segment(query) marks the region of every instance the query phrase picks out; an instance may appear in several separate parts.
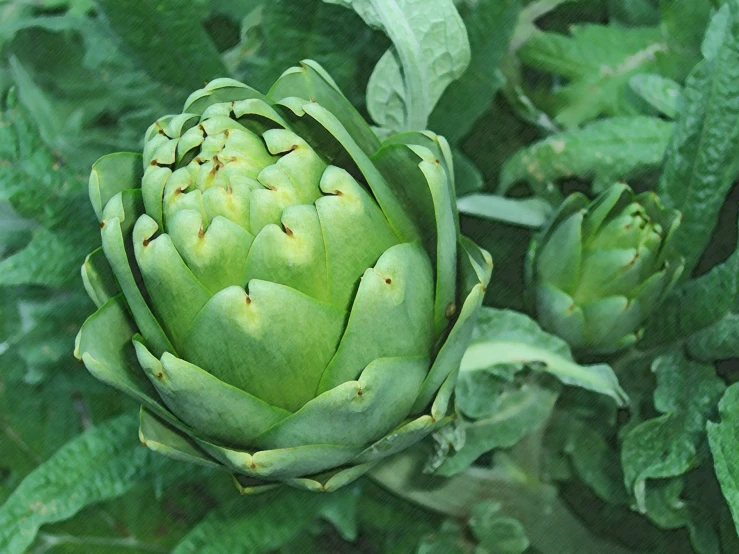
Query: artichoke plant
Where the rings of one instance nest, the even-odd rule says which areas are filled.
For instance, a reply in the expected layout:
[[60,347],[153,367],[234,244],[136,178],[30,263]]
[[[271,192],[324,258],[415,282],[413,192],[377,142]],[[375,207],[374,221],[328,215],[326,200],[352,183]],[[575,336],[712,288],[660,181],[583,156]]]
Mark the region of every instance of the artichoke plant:
[[402,133],[381,142],[320,65],[308,60],[284,73],[265,95],[233,79],[216,79],[187,98],[182,114],[162,117],[146,132],[143,153],[107,154],[93,165],[89,187],[91,201],[100,222],[103,247],[89,254],[81,270],[85,287],[98,308],[78,332],[75,353],[93,375],[141,402],[140,438],[146,446],[169,456],[230,470],[245,491],[257,491],[284,483],[312,490],[331,491],[357,478],[383,458],[407,448],[449,421],[453,414],[452,396],[458,367],[470,337],[492,269],[491,256],[460,235],[456,213],[452,161],[446,140],[429,132]]
[[582,194],[576,193],[566,199],[537,238],[532,241],[527,260],[527,276],[529,301],[543,329],[563,337],[574,349],[595,354],[614,353],[635,343],[641,335],[643,322],[664,298],[683,272],[684,260],[675,252],[672,239],[681,219],[680,212],[663,208],[656,194],[648,192],[637,195],[625,184],[615,184],[591,202]]

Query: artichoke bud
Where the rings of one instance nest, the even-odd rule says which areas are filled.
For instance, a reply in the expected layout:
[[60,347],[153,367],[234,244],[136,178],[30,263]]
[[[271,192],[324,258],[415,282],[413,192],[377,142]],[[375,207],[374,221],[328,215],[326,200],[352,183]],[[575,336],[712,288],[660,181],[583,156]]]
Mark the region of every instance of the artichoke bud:
[[635,343],[640,336],[642,325],[651,312],[661,302],[682,273],[684,262],[673,250],[671,239],[680,220],[679,211],[665,209],[653,193],[634,194],[628,186],[618,183],[588,204],[582,195],[576,194],[565,200],[546,228],[534,239],[528,261],[527,273],[530,304],[545,329],[564,338],[575,349],[592,353],[611,353]]
[[493,266],[489,255],[459,234],[450,149],[444,139],[429,132],[397,135],[382,143],[318,64],[308,60],[284,73],[266,96],[232,79],[217,79],[189,97],[182,114],[162,117],[147,130],[143,154],[114,153],[94,163],[89,192],[95,212],[107,223],[101,227],[102,248],[89,255],[82,270],[86,288],[99,308],[81,328],[74,352],[94,375],[135,397],[143,406],[140,434],[145,444],[173,457],[223,467],[248,480],[250,489],[267,488],[281,482],[313,490],[332,490],[357,478],[380,460],[422,439],[453,417],[452,397],[457,369],[472,331]]

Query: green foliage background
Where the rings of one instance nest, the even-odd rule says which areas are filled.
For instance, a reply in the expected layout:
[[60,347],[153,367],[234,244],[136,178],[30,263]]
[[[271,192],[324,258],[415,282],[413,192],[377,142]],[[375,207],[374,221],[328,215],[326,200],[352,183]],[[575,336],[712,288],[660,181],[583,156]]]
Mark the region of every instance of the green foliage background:
[[[256,497],[239,497],[227,475],[199,469],[155,455],[138,444],[136,405],[90,377],[72,355],[75,334],[92,307],[82,288],[78,267],[100,240],[85,186],[91,162],[107,152],[140,149],[145,129],[161,114],[178,112],[189,93],[214,77],[231,76],[263,91],[287,68],[308,57],[323,65],[363,116],[381,126],[414,119],[373,96],[370,75],[387,49],[406,47],[358,15],[372,0],[5,0],[0,8],[0,553],[296,552],[556,554],[579,553],[727,554],[739,552],[739,300],[737,236],[739,133],[739,1],[726,0],[456,0],[470,44],[470,65],[455,81],[419,71],[423,90],[439,89],[441,98],[428,98],[427,128],[446,136],[454,151],[463,232],[494,254],[495,270],[484,313],[462,367],[457,391],[458,423],[415,451],[337,493],[318,495],[283,489]],[[525,314],[523,262],[531,235],[566,194],[577,189],[591,196],[620,179],[638,190],[653,190],[684,215],[678,241],[690,271],[650,322],[642,344],[616,358],[576,359],[565,342],[544,332]],[[452,0],[395,0],[411,13],[449,9]],[[425,40],[425,48],[442,58],[461,36]]]

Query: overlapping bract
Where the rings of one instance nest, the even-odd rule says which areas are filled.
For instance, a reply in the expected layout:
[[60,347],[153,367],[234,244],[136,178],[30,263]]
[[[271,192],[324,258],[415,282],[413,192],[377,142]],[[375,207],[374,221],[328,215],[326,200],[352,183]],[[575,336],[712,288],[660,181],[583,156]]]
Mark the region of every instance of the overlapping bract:
[[458,233],[451,154],[444,139],[431,133],[405,133],[380,142],[321,67],[306,60],[283,74],[266,96],[231,79],[217,79],[189,97],[182,114],[162,118],[148,130],[143,154],[121,153],[103,157],[93,166],[89,194],[101,224],[102,247],[88,257],[81,271],[86,288],[99,308],[80,329],[75,352],[92,374],[142,402],[140,437],[148,447],[177,458],[233,470],[245,490],[260,490],[280,482],[314,490],[332,490],[360,476],[377,461],[416,442],[448,421],[457,368],[470,336],[492,268],[490,256]]
[[612,353],[634,344],[642,334],[641,325],[669,291],[682,273],[684,261],[673,249],[672,239],[681,219],[680,213],[663,207],[654,193],[648,192],[637,195],[625,184],[615,184],[591,202],[581,193],[573,194],[565,200],[549,224],[532,243],[528,258],[527,276],[530,301],[543,328],[564,338],[573,348],[591,353]]

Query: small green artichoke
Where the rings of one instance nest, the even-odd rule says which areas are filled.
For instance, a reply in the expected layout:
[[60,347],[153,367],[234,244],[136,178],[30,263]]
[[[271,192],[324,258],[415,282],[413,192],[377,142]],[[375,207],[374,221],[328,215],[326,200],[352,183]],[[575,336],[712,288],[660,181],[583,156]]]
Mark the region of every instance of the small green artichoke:
[[641,335],[643,322],[665,297],[683,271],[684,260],[673,252],[672,238],[682,218],[679,211],[664,209],[655,193],[648,192],[637,195],[626,185],[617,183],[591,202],[578,192],[566,199],[537,238],[532,241],[527,260],[527,292],[531,306],[544,329],[561,337],[577,350],[594,354],[614,353],[635,343]]
[[146,133],[143,154],[117,152],[94,163],[89,186],[91,201],[101,224],[102,247],[89,255],[81,269],[85,287],[98,308],[78,332],[75,353],[93,375],[142,403],[140,437],[145,445],[166,455],[232,471],[245,492],[285,483],[310,490],[331,491],[357,478],[383,458],[407,448],[452,419],[452,396],[459,363],[468,343],[492,269],[490,255],[459,234],[450,150],[444,139],[429,132],[397,134],[381,142],[319,65],[308,60],[284,73],[266,95],[232,79],[217,79],[188,97],[182,114],[160,118]]

